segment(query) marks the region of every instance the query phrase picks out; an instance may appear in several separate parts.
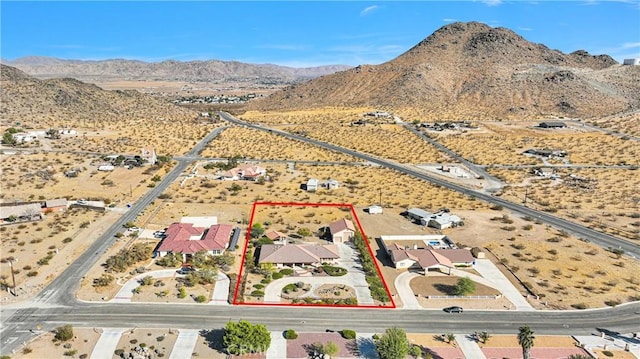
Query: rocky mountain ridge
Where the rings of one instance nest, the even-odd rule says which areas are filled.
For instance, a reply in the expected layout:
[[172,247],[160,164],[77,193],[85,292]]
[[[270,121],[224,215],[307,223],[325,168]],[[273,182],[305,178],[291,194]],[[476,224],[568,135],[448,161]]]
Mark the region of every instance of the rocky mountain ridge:
[[522,119],[554,116],[565,117],[597,117],[640,108],[640,66],[622,66],[608,55],[593,56],[581,50],[567,54],[528,41],[507,28],[495,28],[476,22],[447,24],[395,59],[382,64],[361,66],[317,78],[301,84],[294,84],[248,105],[249,110],[278,110],[341,106],[350,107],[363,106],[395,111],[406,110],[422,118],[437,119],[482,119],[487,118]]
[[299,82],[351,68],[345,65],[336,65],[300,68],[296,68],[269,64],[251,64],[234,61],[221,61],[217,60],[184,62],[171,60],[159,62],[147,62],[135,60],[116,59],[95,61],[87,60],[68,60],[49,57],[30,56],[12,60],[2,60],[3,64],[15,67],[35,77],[44,79],[51,78],[69,77],[89,82],[128,80],[163,81],[207,82],[216,83],[239,81],[260,84],[287,84]]

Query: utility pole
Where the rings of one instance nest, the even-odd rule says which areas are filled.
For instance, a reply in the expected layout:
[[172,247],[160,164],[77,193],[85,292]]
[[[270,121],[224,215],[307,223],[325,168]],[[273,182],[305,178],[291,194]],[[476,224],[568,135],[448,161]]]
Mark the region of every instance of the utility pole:
[[527,200],[528,191],[528,187],[525,187],[525,192],[524,199],[523,203],[525,207],[526,206]]
[[13,284],[13,294],[14,296],[18,296],[17,294],[17,290],[16,285],[15,276],[13,268],[13,260],[7,260],[9,261],[12,278]]
[[379,204],[382,208],[383,207],[382,202],[382,190],[383,189],[379,188]]

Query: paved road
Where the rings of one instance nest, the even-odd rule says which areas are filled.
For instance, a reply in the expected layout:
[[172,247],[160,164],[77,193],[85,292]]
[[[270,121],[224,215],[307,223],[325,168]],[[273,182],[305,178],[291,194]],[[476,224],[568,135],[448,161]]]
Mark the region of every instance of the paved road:
[[296,140],[309,143],[331,150],[347,154],[384,167],[389,168],[432,183],[490,203],[500,205],[513,212],[539,220],[559,229],[563,230],[580,238],[588,240],[604,248],[617,248],[622,249],[630,256],[640,260],[640,246],[618,238],[554,216],[550,214],[532,209],[522,205],[511,202],[489,194],[462,186],[428,174],[398,163],[383,159],[318,140],[287,132],[241,121],[224,112],[219,112],[220,118],[231,123],[272,133]]

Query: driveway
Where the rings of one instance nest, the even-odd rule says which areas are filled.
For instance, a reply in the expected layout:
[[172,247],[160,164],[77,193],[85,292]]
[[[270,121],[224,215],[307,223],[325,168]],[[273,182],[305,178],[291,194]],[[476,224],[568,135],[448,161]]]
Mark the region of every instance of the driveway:
[[[516,307],[515,309],[521,311],[531,311],[535,310],[526,300],[524,297],[491,261],[487,259],[477,259],[474,268],[478,272],[483,276],[479,276],[459,269],[452,269],[450,274],[460,277],[466,277],[476,282],[498,290]],[[418,309],[422,308],[419,304],[408,283],[419,274],[410,272],[406,272],[401,274],[396,278],[395,285],[398,295],[403,303],[403,309]]]
[[492,283],[493,283],[492,287],[496,288],[512,303],[513,303],[518,311],[533,311],[535,310],[520,292],[489,259],[477,259],[474,267],[481,275]]
[[347,275],[336,277],[326,276],[328,277],[287,277],[272,281],[265,288],[265,292],[264,303],[281,303],[281,296],[282,290],[286,285],[302,281],[311,285],[311,290],[301,297],[307,297],[313,295],[314,290],[325,284],[341,284],[355,288],[357,301],[359,305],[375,305],[374,301],[371,295],[368,284],[366,281],[365,275],[358,263],[358,256],[354,250],[350,245],[338,243],[337,246],[339,251],[340,257],[337,261],[337,265],[347,269]]
[[[133,296],[133,290],[139,286],[139,281],[146,276],[151,276],[156,279],[180,277],[184,276],[177,273],[177,269],[167,269],[165,270],[161,270],[146,272],[138,275],[128,280],[118,292],[114,298],[108,301],[112,303],[130,303]],[[226,274],[218,272],[213,292],[212,299],[208,304],[215,305],[229,305],[228,301],[228,297],[230,281]]]
[[114,351],[117,349],[117,345],[123,332],[128,329],[124,328],[103,328],[103,331],[96,344],[91,354],[91,359],[112,359],[114,355]]
[[422,308],[414,293],[410,287],[410,282],[413,278],[421,276],[419,274],[409,271],[400,274],[396,279],[394,284],[397,291],[398,295],[401,300],[403,304],[402,308],[397,309],[422,309]]

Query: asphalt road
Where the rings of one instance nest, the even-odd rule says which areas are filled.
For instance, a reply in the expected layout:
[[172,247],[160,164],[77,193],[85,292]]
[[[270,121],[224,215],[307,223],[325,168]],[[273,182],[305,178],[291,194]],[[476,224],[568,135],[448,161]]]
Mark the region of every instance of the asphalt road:
[[220,118],[235,124],[273,133],[335,151],[347,154],[412,176],[490,203],[500,205],[515,213],[537,219],[554,227],[605,248],[616,248],[623,249],[627,255],[640,260],[640,246],[621,239],[583,226],[525,206],[511,202],[489,194],[471,189],[416,170],[408,166],[375,157],[311,138],[241,121],[224,112],[220,112]]

